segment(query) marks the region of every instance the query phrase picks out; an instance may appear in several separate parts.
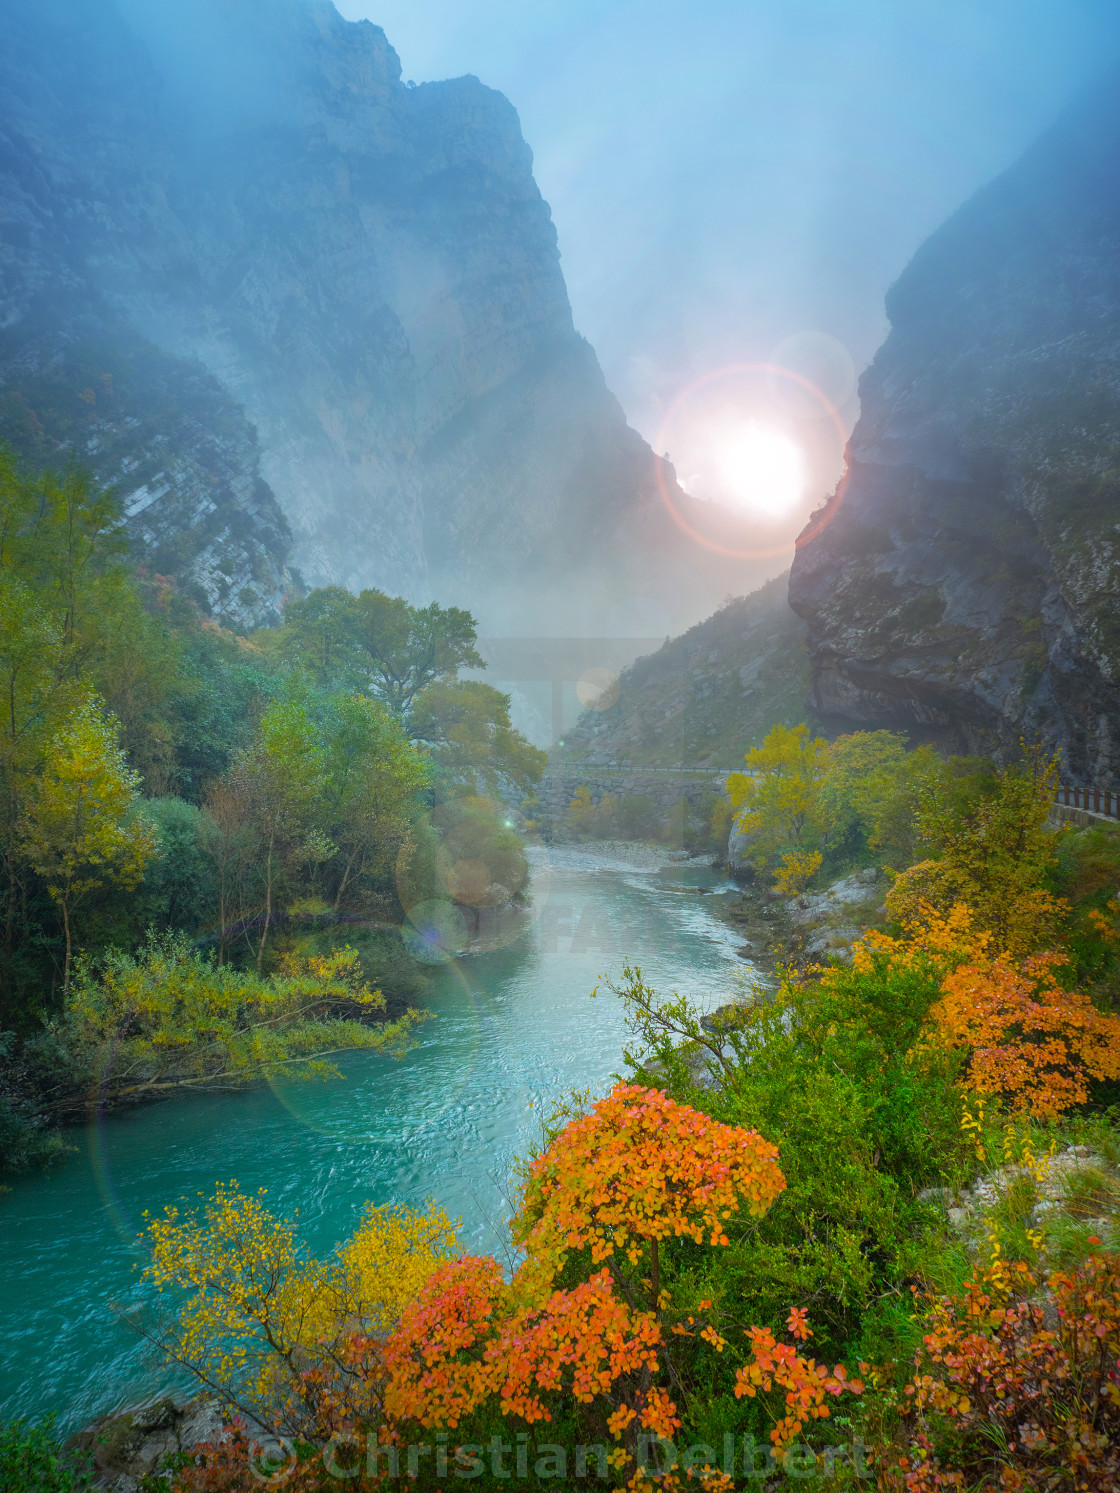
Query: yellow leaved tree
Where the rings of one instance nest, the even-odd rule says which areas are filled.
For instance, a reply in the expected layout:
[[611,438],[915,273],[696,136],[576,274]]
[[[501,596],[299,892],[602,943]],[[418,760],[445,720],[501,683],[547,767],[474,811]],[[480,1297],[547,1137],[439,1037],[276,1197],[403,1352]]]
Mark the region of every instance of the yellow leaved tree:
[[962,806],[953,799],[953,783],[948,777],[924,795],[918,818],[921,839],[934,850],[936,858],[917,862],[898,876],[886,901],[889,912],[901,924],[917,926],[928,920],[929,908],[944,916],[958,903],[969,907],[975,928],[990,934],[996,952],[1006,952],[1016,959],[1054,947],[1069,908],[1048,886],[1057,862],[1057,834],[1048,824],[1058,779],[1058,762],[1039,747],[1025,748],[1021,759],[997,770],[984,790]]
[[828,743],[822,738],[813,738],[805,724],[790,728],[780,724],[773,727],[760,747],[749,750],[745,756],[747,771],[730,774],[726,787],[735,815],[735,828],[748,839],[746,858],[759,872],[779,864],[786,883],[798,882],[798,865],[789,858],[813,850],[819,831],[818,823],[820,787],[827,763]]
[[148,818],[136,810],[140,778],[127,764],[119,742],[119,724],[99,699],[90,695],[67,716],[49,741],[44,769],[32,785],[20,830],[26,855],[60,911],[65,939],[64,990],[69,988],[72,960],[72,914],[77,903],[94,889],[113,884],[130,889],[140,883],[147,862],[157,849],[156,834]]
[[438,1268],[456,1257],[456,1231],[445,1213],[431,1205],[423,1212],[400,1207],[368,1205],[356,1232],[327,1259],[312,1257],[297,1241],[294,1222],[276,1216],[266,1206],[263,1193],[248,1196],[233,1182],[219,1187],[200,1213],[184,1215],[174,1205],[149,1224],[147,1239],[153,1256],[145,1274],[158,1290],[177,1289],[188,1293],[173,1319],[147,1331],[168,1356],[265,1430],[327,1440],[341,1426],[378,1423],[385,1378],[379,1346]]

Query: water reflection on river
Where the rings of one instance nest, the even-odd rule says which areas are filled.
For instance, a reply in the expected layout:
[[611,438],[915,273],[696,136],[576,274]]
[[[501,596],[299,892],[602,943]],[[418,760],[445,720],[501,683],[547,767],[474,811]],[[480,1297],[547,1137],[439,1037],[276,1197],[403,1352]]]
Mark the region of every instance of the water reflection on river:
[[542,1107],[572,1088],[603,1088],[621,1067],[622,1011],[613,995],[588,996],[600,978],[632,957],[655,988],[685,991],[704,1007],[717,1006],[750,970],[734,957],[739,940],[713,916],[702,893],[726,885],[709,868],[693,865],[644,870],[568,848],[536,853],[533,913],[510,944],[439,967],[427,1004],[439,1018],[420,1027],[418,1046],[400,1062],[368,1053],[344,1058],[345,1081],[315,1085],[279,1084],[247,1093],[188,1097],[108,1118],[73,1137],[80,1151],[53,1175],[18,1180],[0,1199],[0,1406],[5,1414],[56,1411],[66,1424],[168,1382],[168,1373],[112,1310],[142,1301],[134,1269],[143,1214],[234,1177],[247,1190],[267,1187],[272,1208],[299,1213],[300,1230],[314,1249],[324,1250],[352,1229],[366,1200],[420,1203],[430,1196],[463,1220],[463,1240],[471,1250],[501,1251],[509,1164],[533,1139]]

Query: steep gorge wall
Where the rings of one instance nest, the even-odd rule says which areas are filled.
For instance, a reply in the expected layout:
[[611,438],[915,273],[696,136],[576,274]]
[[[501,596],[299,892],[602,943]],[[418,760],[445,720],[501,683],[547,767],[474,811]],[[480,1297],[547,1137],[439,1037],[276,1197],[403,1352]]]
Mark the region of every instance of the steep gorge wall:
[[831,725],[903,727],[955,750],[1015,751],[1021,737],[1041,739],[1062,750],[1072,781],[1120,780],[1120,76],[1115,76],[1075,108],[1007,173],[979,193],[925,244],[887,298],[892,332],[860,384],[861,416],[850,443],[847,477],[801,537],[790,583],[790,604],[808,623],[816,709]]
[[286,521],[262,473],[256,432],[241,407],[197,359],[173,355],[149,342],[108,291],[132,255],[131,234],[154,240],[161,230],[160,149],[152,100],[156,86],[149,61],[120,18],[99,0],[15,0],[6,8],[0,62],[0,437],[37,469],[80,460],[101,484],[117,486],[138,553],[158,572],[172,575],[223,623],[242,630],[275,619],[291,581],[285,564],[292,538]]
[[[323,0],[9,0],[0,64],[1,214],[7,228],[0,290],[8,332],[44,349],[36,373],[59,343],[50,305],[58,287],[170,358],[205,370],[258,434],[259,475],[247,453],[231,503],[255,527],[244,491],[272,490],[295,539],[293,559],[310,584],[366,585],[474,605],[489,626],[519,627],[551,607],[569,631],[594,599],[631,591],[671,597],[670,613],[697,615],[736,583],[735,567],[707,553],[686,557],[658,490],[656,461],[607,389],[593,351],[574,329],[553,228],[513,106],[473,77],[409,87],[383,31],[368,22],[347,23]],[[0,380],[22,392],[23,370],[0,336]],[[194,522],[168,484],[170,526]],[[667,469],[660,475],[683,507],[689,504]]]

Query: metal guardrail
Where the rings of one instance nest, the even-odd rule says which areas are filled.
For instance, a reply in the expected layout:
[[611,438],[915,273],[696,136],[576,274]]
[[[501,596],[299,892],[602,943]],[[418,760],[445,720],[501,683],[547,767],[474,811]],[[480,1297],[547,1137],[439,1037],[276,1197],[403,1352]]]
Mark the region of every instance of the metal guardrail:
[[1059,805],[1079,809],[1114,819],[1120,819],[1120,793],[1112,790],[1096,788],[1084,788],[1061,784],[1057,790],[1056,801]]

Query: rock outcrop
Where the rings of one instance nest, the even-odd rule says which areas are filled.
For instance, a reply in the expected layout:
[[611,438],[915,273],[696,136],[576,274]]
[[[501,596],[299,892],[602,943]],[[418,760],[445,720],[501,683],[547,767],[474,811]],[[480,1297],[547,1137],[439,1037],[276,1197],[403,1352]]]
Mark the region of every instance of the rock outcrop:
[[850,443],[847,478],[802,535],[792,573],[789,600],[808,623],[816,708],[838,730],[862,726],[902,728],[956,750],[1015,751],[1021,737],[1040,739],[1063,751],[1070,781],[1120,781],[1120,122],[1120,93],[1115,76],[1072,111],[1007,173],[976,195],[924,245],[887,298],[892,331],[860,386],[862,413]]
[[[607,391],[594,353],[574,329],[553,228],[513,106],[473,77],[411,87],[380,28],[346,21],[324,0],[8,0],[0,65],[1,214],[7,225],[0,294],[4,331],[51,350],[60,290],[168,356],[207,371],[259,435],[259,479],[241,433],[228,506],[255,535],[269,485],[296,537],[293,558],[310,584],[365,585],[473,605],[488,629],[525,626],[552,606],[570,629],[599,593],[672,593],[671,613],[697,615],[734,584],[735,563],[701,547],[686,559],[660,490],[690,505]],[[198,500],[170,469],[142,487],[167,492],[144,510],[157,548],[190,521]],[[214,411],[183,389],[184,425],[205,423]],[[23,374],[0,344],[3,382],[23,394]],[[238,550],[236,590],[253,557]],[[208,463],[188,439],[187,465]],[[205,383],[176,364],[197,395]]]
[[167,357],[92,298],[72,306],[65,320],[40,308],[0,336],[0,437],[36,469],[56,467],[70,459],[81,461],[101,485],[117,488],[135,550],[154,573],[176,578],[182,591],[224,625],[239,632],[276,621],[292,580],[285,562],[291,543],[291,532],[261,471],[256,432],[241,410],[199,363]]

